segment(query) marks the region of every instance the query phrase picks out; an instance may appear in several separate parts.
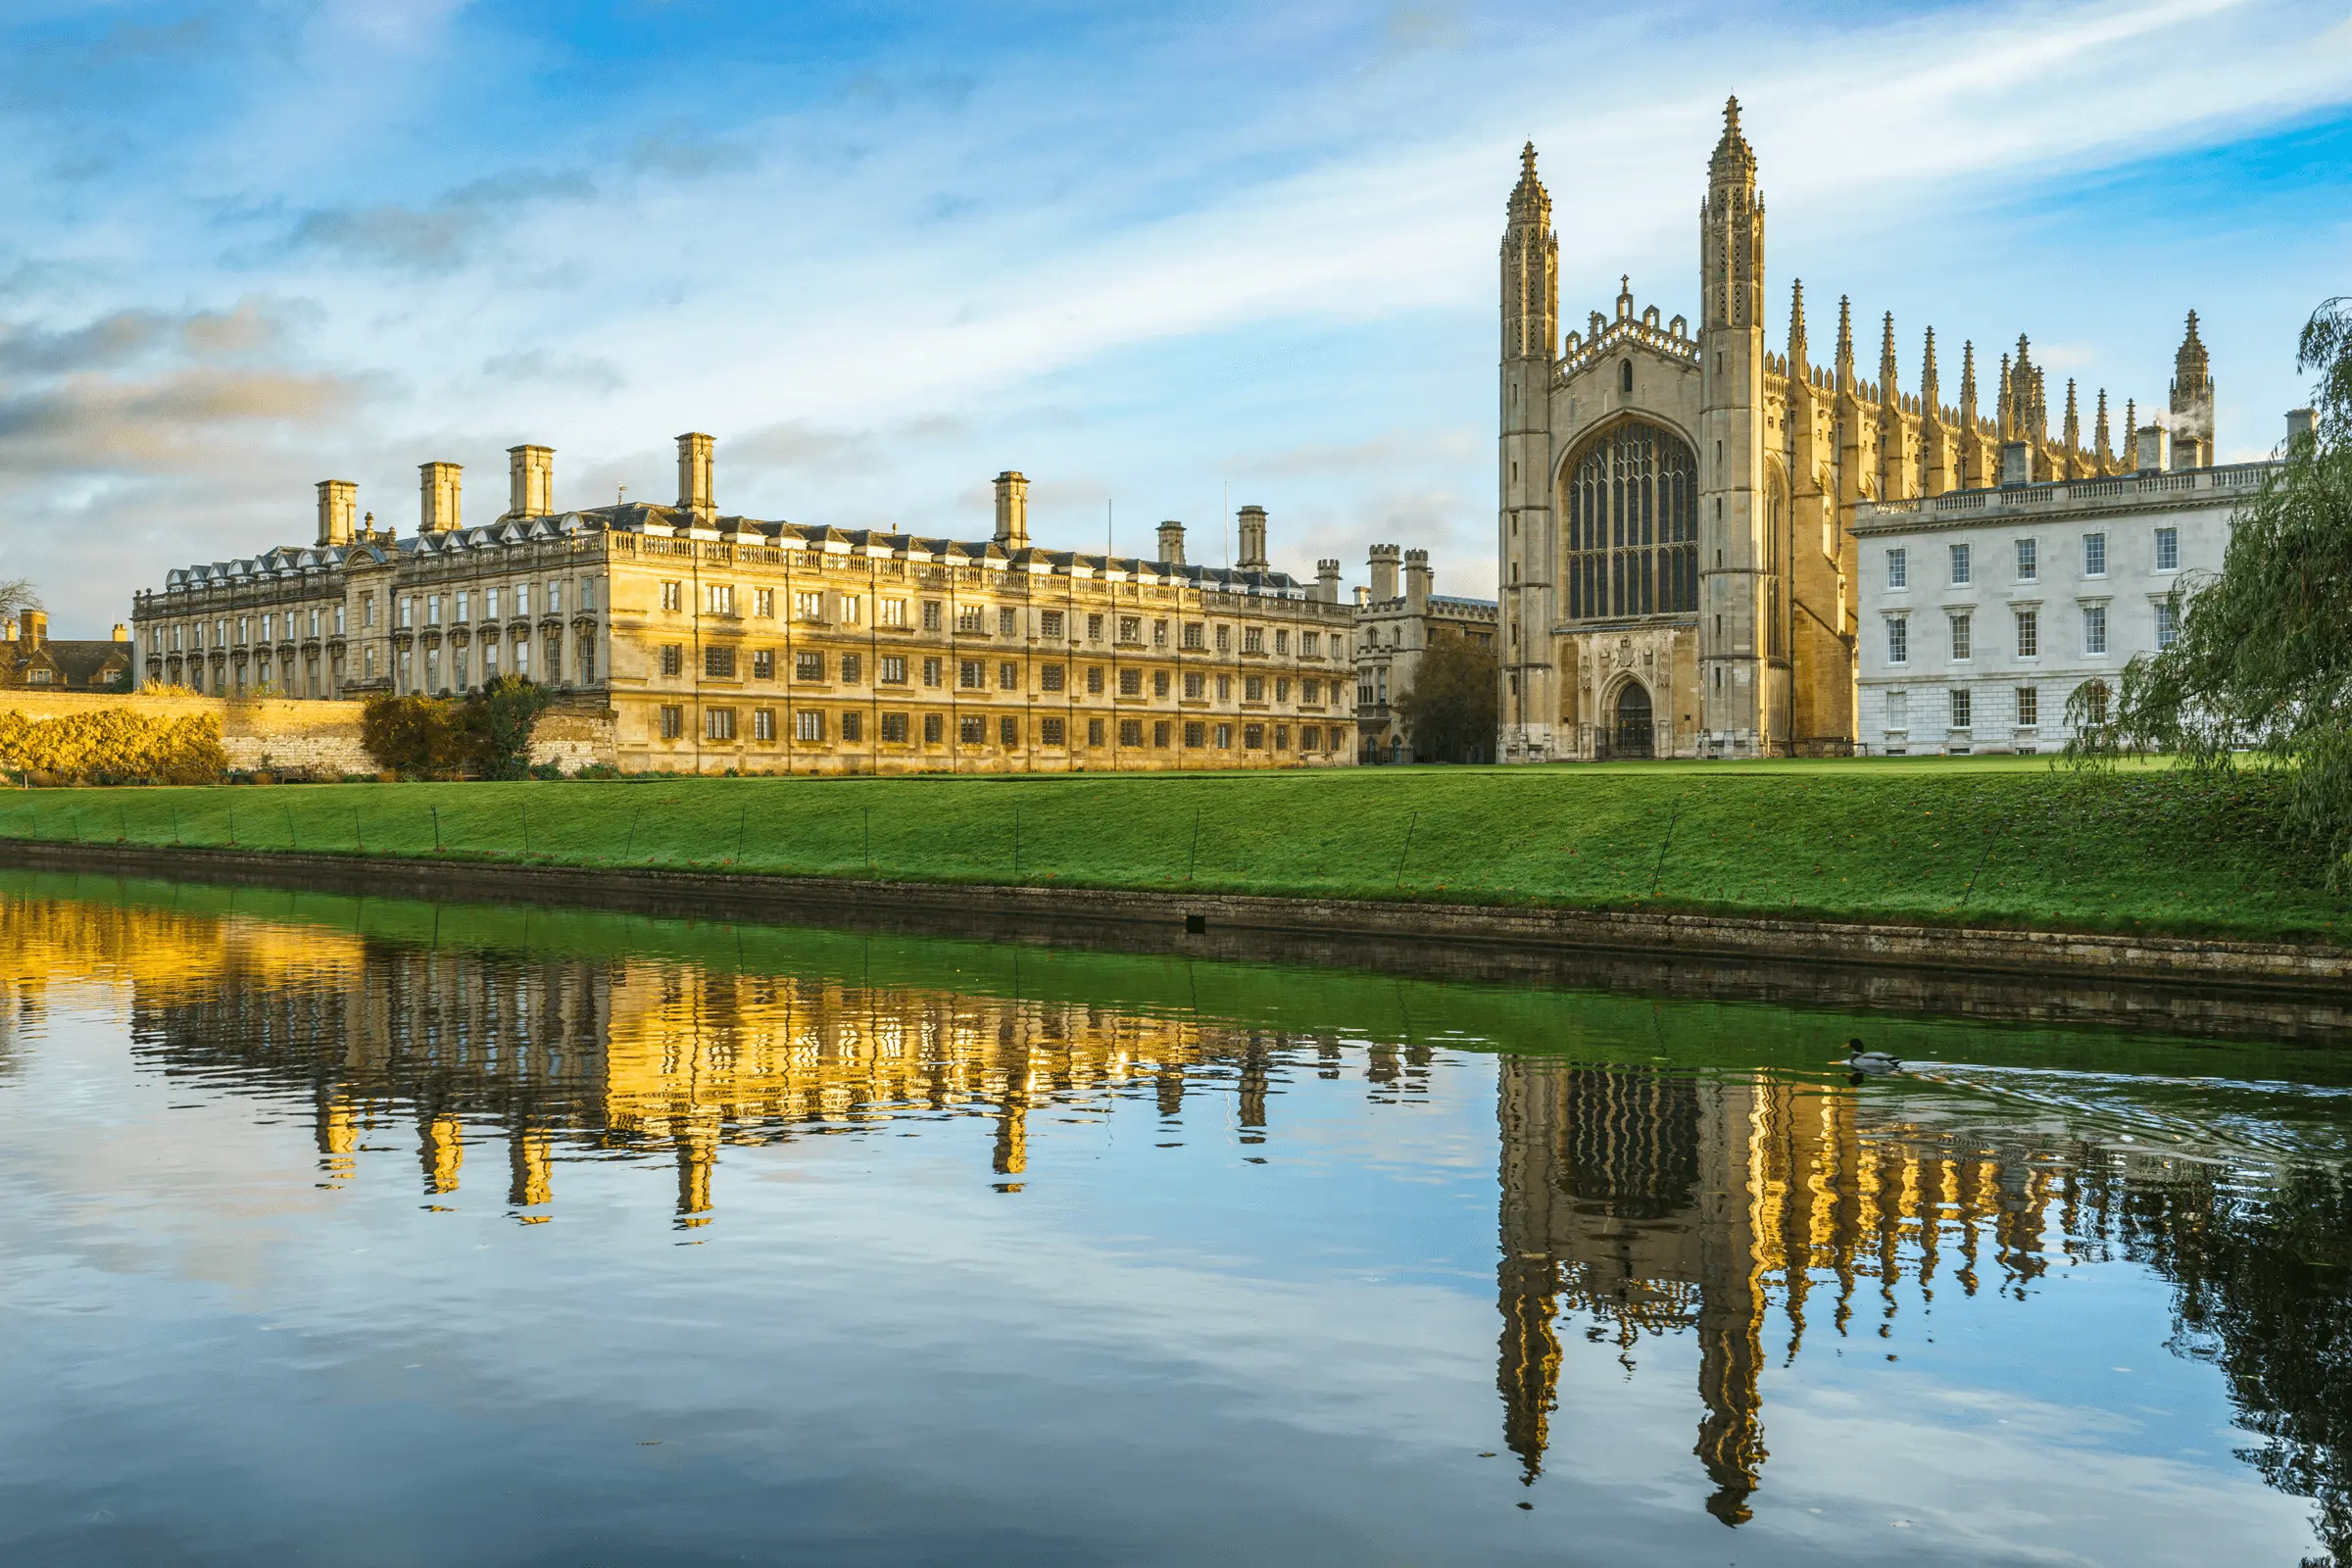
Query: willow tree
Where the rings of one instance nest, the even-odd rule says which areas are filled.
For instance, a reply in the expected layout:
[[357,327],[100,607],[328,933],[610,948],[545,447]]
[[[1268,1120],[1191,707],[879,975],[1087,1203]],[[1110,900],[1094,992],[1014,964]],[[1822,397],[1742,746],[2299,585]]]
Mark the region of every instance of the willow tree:
[[2325,302],[2302,328],[2297,368],[2318,371],[2315,432],[2292,440],[2279,467],[2234,517],[2223,569],[2177,586],[2172,599],[2180,633],[2171,648],[2130,662],[2111,713],[2099,715],[2079,697],[2070,711],[2079,739],[2070,749],[2080,760],[2149,749],[2176,754],[2190,768],[2212,774],[2251,762],[2286,769],[2286,828],[2312,846],[2332,888],[2352,887],[2352,296]]

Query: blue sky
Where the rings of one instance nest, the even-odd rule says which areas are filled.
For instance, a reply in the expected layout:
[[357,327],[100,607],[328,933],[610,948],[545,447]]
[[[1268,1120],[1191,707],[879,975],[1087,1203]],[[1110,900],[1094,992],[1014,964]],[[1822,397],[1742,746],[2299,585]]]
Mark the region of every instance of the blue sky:
[[1038,536],[1068,545],[1142,546],[1160,517],[1191,524],[1194,560],[1221,560],[1224,507],[1266,505],[1278,563],[1302,574],[1333,554],[1356,582],[1375,540],[1430,547],[1444,590],[1491,592],[1495,244],[1521,140],[1535,138],[1559,215],[1566,318],[1607,305],[1622,271],[1667,315],[1695,311],[1695,214],[1724,95],[1738,91],[1762,168],[1774,299],[1801,274],[1819,349],[1846,293],[1873,369],[1881,313],[1894,312],[1906,385],[1931,323],[1949,390],[1964,338],[1989,356],[2027,331],[2057,382],[2161,401],[2185,310],[2199,310],[2219,384],[2224,457],[2262,455],[2301,396],[2292,332],[2319,299],[2352,289],[2352,25],[2340,7],[2200,0],[2116,5],[1581,7],[1577,5],[730,5],[714,0],[490,6],[432,0],[75,5],[18,0],[0,21],[0,576],[34,576],[63,634],[98,635],[172,565],[309,539],[316,479],[354,478],[379,520],[414,528],[417,463],[466,464],[467,521],[503,511],[508,445],[555,446],[559,505],[671,495],[675,432],[713,432],[723,508],[806,521],[982,533],[994,472],[1028,472]]

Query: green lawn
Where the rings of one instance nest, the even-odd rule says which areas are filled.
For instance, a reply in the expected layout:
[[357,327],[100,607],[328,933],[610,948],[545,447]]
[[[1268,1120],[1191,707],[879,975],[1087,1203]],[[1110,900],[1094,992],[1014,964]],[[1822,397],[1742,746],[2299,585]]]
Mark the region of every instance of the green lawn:
[[29,791],[0,797],[0,836],[615,865],[690,866],[797,874],[1314,895],[1710,910],[2328,940],[2352,928],[2352,902],[2327,893],[2273,829],[2280,783],[2258,774],[2215,785],[2158,767],[2080,776],[2034,758],[1510,768],[1398,768],[1275,773],[331,785]]

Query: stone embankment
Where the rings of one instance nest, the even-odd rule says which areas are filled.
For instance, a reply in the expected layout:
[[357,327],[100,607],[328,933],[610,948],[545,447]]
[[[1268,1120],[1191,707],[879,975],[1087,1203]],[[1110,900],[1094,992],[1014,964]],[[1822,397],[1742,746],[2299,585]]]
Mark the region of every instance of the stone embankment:
[[1624,911],[1047,887],[884,882],[644,867],[605,869],[411,858],[0,840],[0,863],[312,889],[352,894],[615,907],[698,918],[748,919],[932,932],[1058,945],[1192,952],[1220,958],[1304,962],[1565,985],[1594,985],[1819,1004],[1918,1008],[1993,1017],[2128,1024],[2180,1032],[2260,1032],[2315,1038],[2352,1034],[2352,949],[2169,937]]

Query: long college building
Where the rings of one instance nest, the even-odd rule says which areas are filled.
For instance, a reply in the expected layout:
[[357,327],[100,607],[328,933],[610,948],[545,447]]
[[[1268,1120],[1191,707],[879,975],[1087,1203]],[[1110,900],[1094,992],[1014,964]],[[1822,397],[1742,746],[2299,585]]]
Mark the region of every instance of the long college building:
[[1338,562],[1324,561],[1311,587],[1270,567],[1263,509],[1242,509],[1235,567],[1188,565],[1180,523],[1161,524],[1155,561],[1046,550],[1029,542],[1023,475],[998,476],[994,537],[970,543],[721,515],[712,501],[712,438],[679,436],[679,502],[556,512],[550,448],[512,449],[510,509],[492,524],[462,526],[459,466],[422,466],[420,527],[406,539],[358,516],[354,484],[321,482],[316,543],[171,572],[165,588],[134,600],[139,680],[215,694],[312,697],[464,693],[502,673],[523,674],[611,712],[617,762],[625,770],[796,772],[1075,770],[1350,765],[1356,758],[1350,607],[1340,604]]

